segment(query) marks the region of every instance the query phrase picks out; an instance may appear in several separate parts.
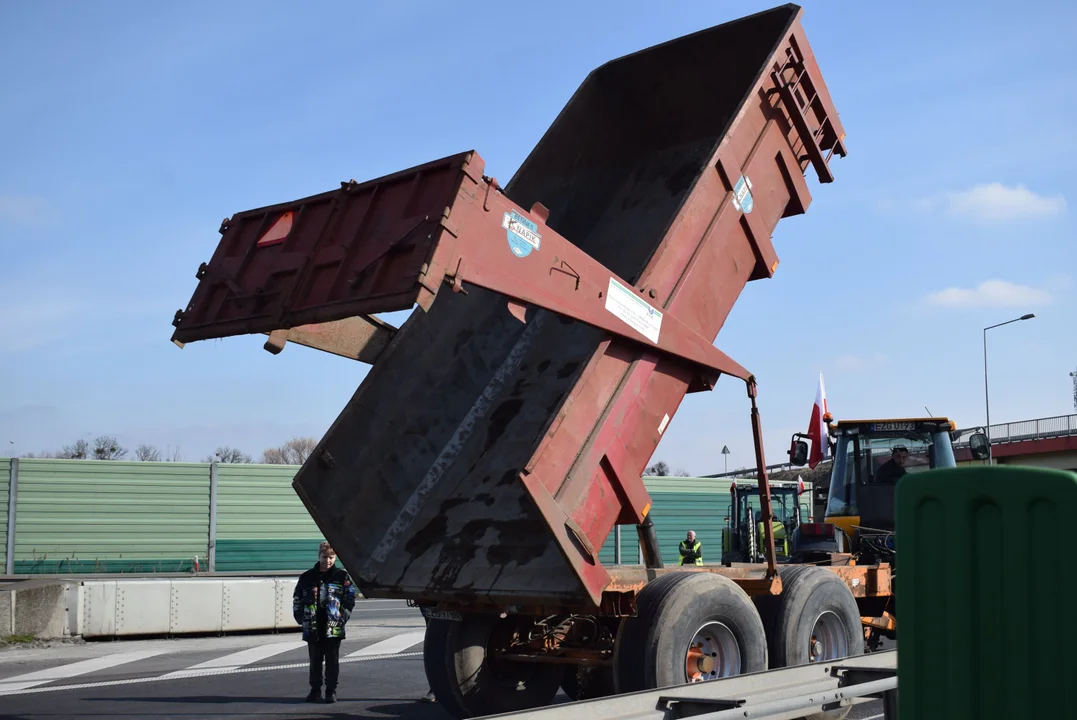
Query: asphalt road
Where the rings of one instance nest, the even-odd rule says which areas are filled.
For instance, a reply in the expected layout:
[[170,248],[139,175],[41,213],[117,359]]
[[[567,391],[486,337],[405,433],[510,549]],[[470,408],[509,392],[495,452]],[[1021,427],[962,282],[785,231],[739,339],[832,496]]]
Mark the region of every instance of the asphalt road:
[[[427,689],[421,658],[423,621],[418,612],[397,601],[362,601],[356,609],[357,626],[349,625],[349,637],[342,645],[338,702],[333,705],[304,703],[307,689],[306,651],[297,633],[237,637],[106,642],[27,649],[11,649],[0,653],[0,720],[60,720],[66,718],[202,718],[209,720],[268,718],[398,718],[402,720],[446,720],[451,716],[437,705],[420,702]],[[855,707],[849,720],[881,720],[881,703],[875,702]],[[568,701],[562,693],[556,702]]]

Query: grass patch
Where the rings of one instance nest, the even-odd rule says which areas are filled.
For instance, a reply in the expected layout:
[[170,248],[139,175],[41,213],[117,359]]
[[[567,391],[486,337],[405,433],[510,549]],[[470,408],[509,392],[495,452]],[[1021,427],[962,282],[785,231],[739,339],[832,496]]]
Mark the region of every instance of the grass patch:
[[0,642],[11,644],[26,644],[34,642],[37,639],[31,635],[11,635],[0,637]]

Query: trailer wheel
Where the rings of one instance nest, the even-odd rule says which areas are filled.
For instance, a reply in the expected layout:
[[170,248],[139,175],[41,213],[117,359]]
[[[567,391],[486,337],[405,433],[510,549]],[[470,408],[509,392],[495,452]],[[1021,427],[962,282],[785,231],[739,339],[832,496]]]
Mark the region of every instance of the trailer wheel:
[[[848,586],[834,573],[824,568],[808,566],[792,566],[779,569],[783,587],[781,594],[775,597],[764,597],[757,600],[767,633],[767,639],[772,668],[777,668],[828,662],[864,653],[864,641],[858,606]],[[804,716],[812,720],[841,720],[851,711],[850,707]]]
[[624,621],[615,650],[614,665],[618,693],[623,693],[698,682],[765,670],[767,666],[766,636],[760,617],[749,596],[732,581],[722,576],[704,572],[672,573],[647,586],[641,593],[637,616]]
[[564,674],[563,666],[497,660],[488,654],[488,645],[505,626],[499,624],[500,619],[493,615],[466,615],[462,621],[430,620],[424,642],[424,666],[429,684],[438,702],[454,717],[460,719],[478,716],[520,711],[545,706],[555,697]]

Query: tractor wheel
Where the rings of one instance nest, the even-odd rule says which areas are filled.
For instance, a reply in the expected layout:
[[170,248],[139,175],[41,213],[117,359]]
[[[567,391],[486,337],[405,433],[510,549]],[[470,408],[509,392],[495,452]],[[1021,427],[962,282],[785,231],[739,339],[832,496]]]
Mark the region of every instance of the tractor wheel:
[[[808,566],[788,566],[779,569],[783,588],[777,597],[761,597],[756,600],[766,629],[771,668],[779,668],[832,661],[864,654],[864,640],[859,610],[851,591],[836,574],[824,568]],[[841,720],[851,711],[849,707],[805,716],[811,720]]]
[[645,587],[640,596],[637,616],[624,620],[615,648],[614,665],[617,693],[623,693],[693,683],[768,669],[765,633],[760,617],[749,596],[732,581],[722,576],[704,572],[685,572],[666,575]]
[[488,654],[488,648],[499,634],[512,628],[495,615],[465,615],[462,621],[429,620],[424,643],[424,666],[428,681],[438,703],[457,719],[527,710],[547,705],[556,696],[565,669],[559,666],[498,660]]

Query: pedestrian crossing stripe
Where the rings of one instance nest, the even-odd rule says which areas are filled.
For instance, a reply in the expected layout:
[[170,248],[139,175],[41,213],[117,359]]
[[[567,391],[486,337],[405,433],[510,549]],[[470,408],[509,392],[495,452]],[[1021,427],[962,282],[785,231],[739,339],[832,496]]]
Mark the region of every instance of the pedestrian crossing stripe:
[[422,642],[425,636],[425,629],[413,632],[404,633],[370,645],[347,655],[347,658],[362,657],[384,653],[396,653],[407,649]]
[[0,695],[16,692],[55,681],[99,671],[164,654],[166,650],[120,652],[40,670],[9,678],[0,679]]
[[[305,668],[309,666],[309,660],[268,665],[256,665],[275,656],[300,650],[307,644],[297,637],[289,640],[275,640],[218,655],[177,670],[165,671],[154,671],[142,677],[110,680],[105,678],[99,680],[74,684],[56,684],[81,676],[142,662],[148,659],[167,655],[178,656],[180,663],[191,650],[161,648],[114,652],[83,660],[63,661],[59,665],[0,679],[0,696],[109,686],[231,674]],[[371,643],[341,658],[340,664],[373,660],[418,657],[422,652],[403,652],[422,643],[426,634],[424,628],[394,635]]]
[[[24,689],[0,690],[0,696],[62,691],[149,683],[180,679],[247,673],[265,672],[309,667],[309,661],[298,662],[266,666],[240,667],[181,671],[146,677],[73,684],[30,687]],[[413,658],[422,656],[422,651],[421,652],[397,653],[340,658],[340,665],[348,663]],[[17,680],[19,678],[9,678],[1,683]],[[57,670],[67,666],[58,666]],[[62,676],[53,679],[64,679]]]
[[273,656],[298,649],[306,645],[302,640],[293,641],[264,644],[245,649],[208,660],[191,666],[182,670],[171,672],[161,677],[167,678],[171,675],[201,670],[218,669],[232,669],[247,666]]

